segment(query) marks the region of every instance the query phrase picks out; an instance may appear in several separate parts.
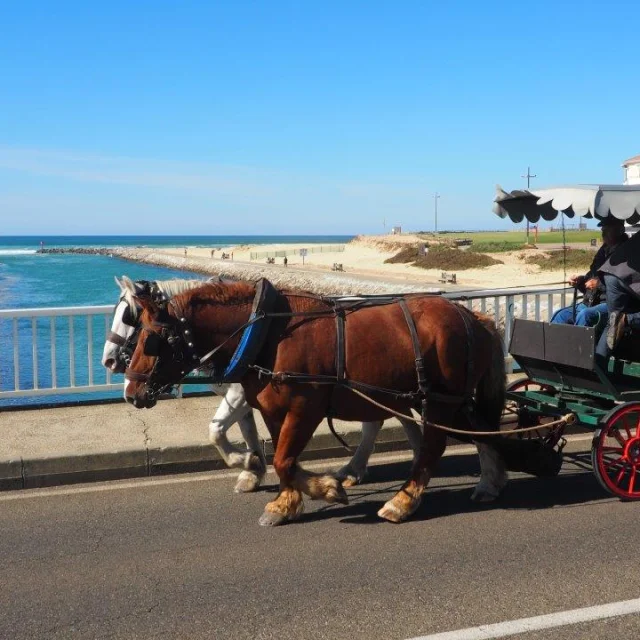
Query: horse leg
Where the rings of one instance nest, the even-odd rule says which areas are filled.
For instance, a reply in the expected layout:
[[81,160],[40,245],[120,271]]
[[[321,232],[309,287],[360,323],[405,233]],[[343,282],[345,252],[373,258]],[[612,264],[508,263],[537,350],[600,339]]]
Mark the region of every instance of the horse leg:
[[390,500],[378,511],[378,515],[382,518],[395,523],[402,522],[415,512],[420,505],[423,492],[434,472],[436,466],[446,447],[446,435],[443,431],[430,427],[425,427],[422,446],[417,459],[413,466],[411,477],[391,500]]
[[[248,491],[252,481],[255,489],[259,484],[264,473],[258,478],[261,469],[260,458],[260,448],[258,444],[257,432],[252,414],[252,409],[246,402],[241,385],[231,385],[209,426],[209,439],[215,446],[227,466],[244,469],[236,487],[236,491]],[[231,426],[237,421],[241,422],[241,430],[246,438],[243,428],[243,422],[247,433],[253,431],[251,438],[256,450],[239,449],[229,442],[226,433]],[[248,480],[244,470],[249,474]],[[250,479],[253,473],[253,480]]]
[[398,418],[404,428],[407,439],[413,452],[413,456],[414,464],[417,463],[420,452],[423,442],[423,432],[420,426],[415,421]]
[[368,460],[373,452],[376,438],[382,425],[382,421],[362,422],[362,438],[352,458],[348,464],[339,469],[335,475],[336,478],[341,481],[343,487],[349,487],[354,486],[362,482],[366,474]]
[[[335,475],[342,483],[343,487],[350,487],[361,483],[366,475],[368,461],[374,450],[375,441],[382,425],[382,421],[376,422],[362,422],[362,439],[350,462],[339,470]],[[413,453],[414,464],[417,460],[422,444],[423,435],[422,430],[415,422],[410,420],[400,419],[402,425]]]
[[473,441],[477,447],[479,456],[481,471],[481,477],[471,496],[471,500],[475,502],[493,502],[498,498],[507,483],[508,478],[505,463],[501,455],[492,445],[485,442]]
[[312,421],[309,416],[299,416],[288,413],[280,430],[273,462],[274,468],[280,479],[280,492],[277,498],[266,505],[265,510],[259,521],[261,526],[277,526],[296,519],[300,516],[304,509],[302,493],[306,493],[313,499],[323,498],[329,502],[348,503],[348,498],[339,481],[334,476],[310,473],[301,469],[296,461],[304,449],[320,421],[321,416]]
[[248,448],[244,461],[244,469],[239,475],[234,491],[243,493],[255,491],[260,485],[266,473],[267,467],[266,458],[258,436],[257,428],[252,410],[237,421]]

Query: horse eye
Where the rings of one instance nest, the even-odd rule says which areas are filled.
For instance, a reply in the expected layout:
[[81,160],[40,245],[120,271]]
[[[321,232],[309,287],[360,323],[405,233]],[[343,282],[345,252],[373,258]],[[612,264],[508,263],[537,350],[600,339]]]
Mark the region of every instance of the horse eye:
[[158,356],[160,352],[161,343],[162,339],[159,335],[154,333],[150,333],[145,339],[144,348],[144,354],[148,356]]

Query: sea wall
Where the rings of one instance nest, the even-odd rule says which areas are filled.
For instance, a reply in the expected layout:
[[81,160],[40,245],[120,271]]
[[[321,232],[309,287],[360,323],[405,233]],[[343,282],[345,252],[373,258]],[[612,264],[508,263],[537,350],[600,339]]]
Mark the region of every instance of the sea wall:
[[190,257],[169,255],[155,249],[143,248],[54,248],[41,250],[42,253],[70,253],[103,255],[131,261],[207,275],[218,276],[239,280],[257,281],[261,277],[267,278],[277,287],[282,288],[301,289],[323,295],[342,295],[429,292],[437,292],[441,289],[427,285],[422,286],[415,283],[406,283],[378,278],[351,275],[347,273],[317,272],[295,268],[287,268],[277,265],[255,264]]

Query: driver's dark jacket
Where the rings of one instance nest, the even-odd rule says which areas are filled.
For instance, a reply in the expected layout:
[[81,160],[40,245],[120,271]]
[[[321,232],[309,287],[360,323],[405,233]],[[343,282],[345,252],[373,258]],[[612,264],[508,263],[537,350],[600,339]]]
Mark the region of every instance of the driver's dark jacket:
[[616,247],[615,251],[611,253],[608,259],[600,269],[600,275],[610,274],[617,277],[630,288],[633,293],[640,297],[640,231],[631,237],[624,245]]
[[[585,294],[583,303],[588,306],[593,306],[603,301],[605,297],[605,286],[602,278],[599,277],[599,273],[612,254],[619,249],[629,238],[625,233],[621,238],[619,243],[613,248],[603,244],[596,253],[588,271],[584,277],[584,281],[577,287],[581,292]],[[599,278],[599,284],[596,289],[586,291],[585,282],[594,278]]]

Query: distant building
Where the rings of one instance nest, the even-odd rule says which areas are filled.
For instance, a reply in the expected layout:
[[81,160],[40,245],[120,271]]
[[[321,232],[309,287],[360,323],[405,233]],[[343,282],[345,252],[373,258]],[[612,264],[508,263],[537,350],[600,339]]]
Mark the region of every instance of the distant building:
[[625,161],[622,165],[624,173],[624,185],[640,185],[640,154]]
[[401,226],[394,226],[393,228],[392,226],[391,232],[393,235],[397,235],[402,233],[402,229]]

